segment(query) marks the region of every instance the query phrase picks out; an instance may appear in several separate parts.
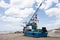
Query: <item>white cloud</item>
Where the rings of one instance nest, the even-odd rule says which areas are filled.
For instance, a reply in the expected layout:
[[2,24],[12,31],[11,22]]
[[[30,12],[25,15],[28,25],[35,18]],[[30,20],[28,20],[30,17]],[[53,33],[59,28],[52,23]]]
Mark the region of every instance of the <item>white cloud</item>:
[[[44,0],[46,1],[42,0],[41,1],[41,2],[37,2],[40,4],[42,2],[42,7],[41,5],[40,9],[45,9],[45,10],[52,6],[53,3],[59,3],[59,1],[57,0]],[[37,1],[38,1],[39,0],[37,0]]]
[[10,1],[9,5],[7,2],[6,4],[4,0],[1,0],[0,3],[0,7],[6,8],[15,7],[21,8],[32,7],[35,2],[35,0],[10,0]]
[[46,10],[46,14],[50,16],[57,16],[55,17],[60,18],[59,15],[60,17],[60,8],[53,8]]
[[[0,14],[0,28],[1,30],[0,31],[13,31],[11,32],[16,31],[20,31],[18,30],[22,31],[23,27],[21,26],[20,25],[20,24],[23,19],[22,18],[18,18],[6,16],[4,16]],[[1,24],[1,22],[2,22],[2,23]],[[19,22],[20,22],[20,23],[19,24]]]
[[23,10],[22,10],[18,8],[11,7],[11,8],[5,11],[5,14],[8,15],[12,15],[16,17],[21,17],[19,18],[23,17],[23,18],[28,16],[29,14],[34,13],[34,12],[33,8],[26,8]]
[[[35,2],[35,0],[30,0],[32,1],[26,0],[10,0],[10,2],[9,7],[10,5],[9,10],[8,8],[5,12],[6,15],[8,15],[20,18],[21,20],[21,18],[25,18],[29,16],[29,14],[33,13],[34,11],[32,7]],[[20,9],[20,8],[24,8],[25,9]]]
[[59,3],[55,5],[58,6],[56,7],[60,8],[60,3]]
[[[55,17],[57,19],[52,22],[52,23],[49,23],[42,26],[44,26],[47,27],[48,30],[53,29],[60,27],[60,3],[59,3],[59,0],[47,0],[45,1],[46,4],[44,4],[45,6],[42,5],[42,9],[45,9],[45,13],[46,13],[46,15],[48,15],[49,17]],[[53,3],[56,3],[56,5],[57,7],[54,8],[49,8],[49,7],[51,7]],[[41,9],[41,8],[40,8]],[[49,8],[49,9],[48,9]]]
[[[2,15],[0,16],[0,22],[2,21],[2,23],[0,23],[0,28],[2,28],[2,30],[0,30],[0,31],[16,31],[19,30],[22,31],[23,28],[22,26],[20,27],[20,24],[23,19],[22,18],[15,18],[15,17],[4,16]],[[2,23],[3,23],[3,24]]]
[[[5,16],[1,16],[0,20],[1,19],[1,21],[3,21],[3,23],[5,23],[5,24],[1,25],[2,26],[4,25],[6,28],[9,28],[7,30],[9,30],[10,28],[14,30],[19,29],[22,30],[22,28],[20,27],[21,24],[23,19],[24,20],[23,18],[25,18],[29,16],[29,14],[34,13],[34,9],[32,8],[34,3],[35,3],[35,0],[10,0],[10,3],[8,4],[4,2],[4,0],[1,1],[1,3],[0,3],[0,7],[3,7],[3,8],[9,8],[7,10],[5,10]],[[8,15],[7,17],[6,15]],[[24,8],[22,9],[22,8]],[[5,22],[6,22],[6,23]],[[13,27],[14,26],[14,27]]]
[[4,0],[1,0],[0,3],[0,7],[7,8],[9,7],[9,4],[7,2],[6,4]]
[[[0,16],[0,18],[2,21],[5,21],[5,22],[11,22],[12,24],[10,24],[8,23],[8,26],[7,23],[6,23],[6,25],[4,25],[7,28],[8,27],[8,30],[9,28],[15,29],[16,27],[18,30],[20,27],[19,27],[20,25],[17,25],[21,23],[21,20],[25,20],[23,18],[28,17],[30,13],[30,14],[34,12],[33,8],[32,8],[35,2],[37,2],[37,6],[39,6],[39,3],[43,2],[41,7],[40,7],[40,9],[45,9],[46,11],[45,11],[48,16],[52,17],[52,16],[56,16],[56,21],[54,21],[54,23],[51,24],[46,24],[47,26],[51,26],[52,27],[54,25],[54,26],[60,25],[60,22],[59,21],[60,19],[59,18],[60,18],[60,11],[59,10],[60,10],[60,4],[58,3],[58,0],[46,0],[45,2],[44,0],[10,0],[10,4],[4,2],[4,0],[0,1],[0,7],[3,7],[3,8],[8,8],[7,10],[5,10],[5,16]],[[51,8],[51,9],[48,9],[49,7],[51,7],[53,3],[57,3],[57,5],[56,5],[58,8]],[[9,15],[9,16],[6,16],[6,15]],[[48,10],[46,10],[47,8]],[[16,23],[15,25],[14,23]],[[20,17],[23,17],[23,18]],[[22,9],[22,8],[24,8]],[[12,16],[14,16],[12,17]],[[15,26],[13,27],[13,26]],[[44,2],[43,1],[44,1]],[[3,22],[4,23],[4,22]],[[18,22],[18,23],[17,23]],[[17,27],[18,26],[18,27]],[[22,30],[22,29],[21,30]]]
[[36,0],[36,2],[40,4],[41,3],[45,0]]
[[[18,25],[17,24],[9,24],[9,23],[6,23],[6,24],[1,24],[0,26],[2,26],[2,27],[0,27],[1,30],[0,31],[12,31],[13,33],[14,31],[22,31],[23,27],[21,27]],[[2,29],[1,29],[2,28]]]
[[49,30],[60,28],[60,19],[56,19],[58,20],[54,21],[54,23],[49,23],[44,25],[46,28],[47,26],[48,31]]
[[12,6],[20,8],[32,7],[35,2],[35,0],[10,0],[10,4],[11,8]]
[[12,22],[17,23],[18,23],[23,20],[22,18],[18,18],[6,16],[2,16],[1,14],[0,19],[1,20],[7,22],[9,22],[14,23]]
[[36,7],[37,7],[45,0],[36,0],[34,1],[38,4],[37,5]]
[[46,14],[51,17],[55,16],[56,20],[55,19],[53,23],[50,23],[46,24],[47,28],[51,27],[51,29],[54,29],[60,27],[60,8],[52,8],[47,10],[46,9]]
[[[35,2],[35,0],[30,0],[32,1],[26,0],[10,0],[10,2],[9,6],[10,6],[8,10],[5,11],[6,16],[7,15],[11,15],[17,17],[26,17],[30,14],[34,12],[34,11],[32,7]],[[20,8],[24,8],[25,9],[20,9]]]
[[2,16],[0,12],[0,18]]
[[59,0],[51,0],[55,3],[59,3]]
[[40,9],[44,9],[45,8],[45,4],[43,2],[42,5],[40,8]]
[[52,0],[49,0],[45,1],[45,9],[49,9],[47,8],[51,7],[52,3]]

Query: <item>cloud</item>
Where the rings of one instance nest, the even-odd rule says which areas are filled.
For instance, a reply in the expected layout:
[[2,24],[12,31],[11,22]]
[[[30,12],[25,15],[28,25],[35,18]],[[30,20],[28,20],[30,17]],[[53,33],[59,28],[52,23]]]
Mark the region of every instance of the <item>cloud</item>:
[[44,9],[45,8],[45,4],[43,2],[42,5],[40,8],[40,9]]
[[60,8],[52,8],[47,10],[46,9],[46,14],[50,16],[57,16],[55,17],[60,18],[59,15],[60,17],[60,10],[59,12]]
[[0,27],[0,31],[13,31],[11,32],[18,31],[22,31],[23,27],[18,26],[20,25],[14,24],[4,23],[6,24],[1,24],[0,26],[3,26],[1,27]]
[[45,0],[35,0],[35,2],[38,4],[35,6],[36,8]]
[[55,3],[59,3],[59,0],[51,0]]
[[58,3],[58,0],[49,0],[45,1],[46,4],[45,9],[47,9],[52,6],[53,3]]
[[[60,27],[60,5],[59,0],[46,0],[43,4],[42,2],[42,7],[41,5],[40,9],[44,9],[45,10],[45,14],[49,16],[47,17],[55,17],[55,21],[54,19],[53,22],[43,25],[43,26],[47,27],[48,30],[54,29]],[[54,9],[53,7],[51,8],[49,7],[54,6],[51,4],[55,3],[56,4]]]
[[49,30],[60,28],[60,19],[56,19],[58,20],[54,21],[54,23],[50,23],[43,25]]
[[35,1],[39,4],[43,2],[45,0],[37,0]]
[[[42,2],[43,2],[41,7],[39,8],[41,9],[45,9],[46,10],[51,7],[53,3],[59,3],[59,0],[42,0]],[[40,3],[39,1],[38,3]]]
[[[48,15],[48,17],[55,17],[56,20],[53,20],[53,22],[42,25],[46,27],[47,27],[48,30],[54,29],[60,27],[60,5],[59,0],[46,0],[42,3],[42,7],[41,5],[40,9],[44,9],[46,15]],[[54,9],[53,7],[51,8],[49,7],[54,6],[51,4],[55,3],[56,4]]]
[[[0,31],[20,31],[18,30],[22,31],[23,27],[21,25],[20,27],[21,21],[24,19],[12,17],[0,15]],[[1,24],[1,22],[2,22],[2,23]]]
[[60,8],[60,3],[59,3],[55,5],[58,6],[56,7]]
[[19,18],[9,17],[4,16],[2,17],[3,21],[12,22],[18,22],[22,20],[23,19]]
[[4,0],[1,0],[0,3],[0,7],[7,8],[9,7],[9,4],[7,2],[6,4]]
[[32,1],[28,0],[10,0],[10,4],[11,8],[12,6],[20,8],[32,7],[35,2],[35,0],[30,0]]
[[33,8],[26,8],[23,10],[22,10],[18,8],[10,7],[12,8],[10,8],[7,10],[5,12],[6,15],[11,15],[17,17],[21,17],[19,18],[23,17],[21,18],[28,17],[29,14],[34,13],[34,12]]
[[45,25],[49,28],[50,26],[52,30],[53,29],[60,27],[60,8],[52,8],[47,10],[46,11],[46,16],[47,14],[50,18],[51,17],[55,16],[56,20],[53,21],[53,23],[49,23]]
[[6,8],[13,7],[13,6],[16,7],[21,8],[32,7],[35,2],[35,0],[30,0],[32,1],[26,0],[10,0],[10,4],[4,2],[6,1],[2,0],[0,2],[0,7]]
[[[4,12],[6,13],[4,14],[13,16],[18,17],[27,17],[29,14],[34,12],[34,11],[32,7],[35,2],[35,0],[30,0],[32,1],[26,0],[10,0],[10,2],[9,7],[10,5],[9,9]],[[20,8],[25,8],[23,9]]]
[[[10,6],[8,10],[5,11],[5,14],[8,15],[14,16],[17,17],[23,17],[21,18],[26,17],[30,14],[34,12],[33,8],[32,7],[35,2],[35,0],[30,0],[32,1],[26,0],[10,0],[10,2],[9,6]],[[20,8],[25,8],[23,9]]]
[[[45,25],[49,27],[49,26],[53,27],[51,26],[56,26],[60,25],[59,19],[60,21],[59,17],[60,19],[60,10],[59,12],[60,8],[60,2],[59,4],[58,0],[44,0],[46,1],[42,0],[10,0],[10,1],[9,5],[7,2],[6,4],[4,0],[1,0],[0,3],[0,7],[7,8],[9,9],[5,10],[5,11],[4,15],[0,15],[0,20],[2,21],[4,21],[2,22],[6,24],[1,25],[2,27],[3,25],[7,28],[10,29],[10,28],[14,30],[16,29],[22,28],[20,26],[21,24],[19,23],[23,22],[20,20],[25,20],[22,18],[25,18],[29,16],[30,14],[34,13],[35,10],[33,8],[34,3],[38,2],[37,3],[37,8],[41,2],[43,2],[41,7],[39,8],[42,9],[46,12],[46,16],[47,14],[50,18],[51,17],[55,16],[56,17],[56,21],[54,21],[54,23],[49,24],[51,23],[49,23]],[[55,4],[56,2],[56,7],[58,8],[50,8],[54,2]],[[7,23],[5,23],[5,22],[9,22]],[[10,22],[11,22],[11,23],[10,24]],[[14,27],[13,28],[13,26],[14,26]],[[21,29],[21,30],[22,30],[23,29]]]
[[0,20],[2,21],[9,22],[13,22],[11,23],[15,22],[13,23],[18,23],[24,19],[20,18],[19,18],[7,16],[0,15]]
[[[32,1],[28,0],[10,0],[10,1],[9,5],[7,2],[6,4],[4,0],[2,0],[0,3],[0,7],[4,8],[8,8],[9,9],[5,10],[4,16],[3,14],[0,18],[0,21],[4,22],[3,23],[3,25],[0,25],[1,26],[5,28],[7,28],[7,30],[12,30],[13,29],[14,30],[21,29],[22,30],[21,26],[20,28],[22,22],[24,19],[25,18],[29,16],[30,14],[34,13],[34,9],[32,8],[35,2],[35,0],[30,0]],[[5,23],[5,24],[4,25],[4,23]],[[13,26],[14,26],[14,27],[13,28]],[[10,29],[10,28],[11,28],[12,29]]]
[[0,18],[2,16],[0,12]]

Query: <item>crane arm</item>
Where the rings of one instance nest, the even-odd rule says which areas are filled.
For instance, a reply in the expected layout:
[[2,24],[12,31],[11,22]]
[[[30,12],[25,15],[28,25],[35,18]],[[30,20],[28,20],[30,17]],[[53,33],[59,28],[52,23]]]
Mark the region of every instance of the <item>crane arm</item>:
[[36,14],[42,4],[43,3],[41,3],[34,13],[30,20],[29,20],[27,24],[31,21],[32,17]]

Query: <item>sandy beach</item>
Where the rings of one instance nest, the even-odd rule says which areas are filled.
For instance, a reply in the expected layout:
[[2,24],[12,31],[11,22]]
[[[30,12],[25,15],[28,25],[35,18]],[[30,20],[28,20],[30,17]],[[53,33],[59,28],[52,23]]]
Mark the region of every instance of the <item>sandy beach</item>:
[[60,38],[58,37],[43,37],[37,38],[25,36],[24,37],[23,33],[11,33],[9,34],[0,34],[0,40],[60,40]]

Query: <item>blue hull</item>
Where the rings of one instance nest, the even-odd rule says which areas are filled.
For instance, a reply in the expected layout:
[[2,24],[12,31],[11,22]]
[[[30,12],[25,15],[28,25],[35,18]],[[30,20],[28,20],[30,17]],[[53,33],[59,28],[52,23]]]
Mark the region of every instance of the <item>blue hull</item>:
[[24,35],[28,36],[39,37],[47,37],[48,33],[49,32],[43,32],[45,33],[40,32],[36,32],[26,31],[28,32],[24,32]]

